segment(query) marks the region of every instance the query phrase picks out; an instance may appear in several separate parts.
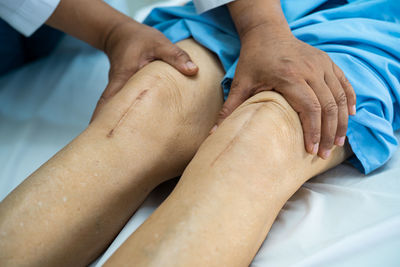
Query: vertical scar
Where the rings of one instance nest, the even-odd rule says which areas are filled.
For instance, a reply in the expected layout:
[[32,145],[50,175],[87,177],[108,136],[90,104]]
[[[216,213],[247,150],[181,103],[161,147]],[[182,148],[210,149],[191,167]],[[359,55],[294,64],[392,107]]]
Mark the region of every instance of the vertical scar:
[[147,94],[148,90],[145,90],[141,92],[134,100],[122,115],[115,125],[109,132],[107,135],[107,137],[112,137],[115,131],[124,121],[128,114],[139,101],[143,99],[143,97]]
[[251,122],[251,118],[264,106],[261,105],[255,109],[250,115],[248,119],[242,124],[240,128],[235,135],[230,141],[227,145],[218,155],[213,161],[211,164],[211,167],[220,159],[222,155],[229,151],[237,141],[238,140],[240,135],[241,135],[241,132],[245,130],[250,122]]

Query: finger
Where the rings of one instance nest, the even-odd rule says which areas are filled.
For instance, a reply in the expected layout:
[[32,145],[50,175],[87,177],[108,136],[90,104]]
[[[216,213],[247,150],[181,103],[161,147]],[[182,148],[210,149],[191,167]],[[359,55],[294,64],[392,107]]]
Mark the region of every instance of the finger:
[[159,48],[156,51],[155,57],[160,59],[166,62],[175,68],[182,73],[186,75],[194,75],[198,72],[198,68],[196,64],[192,61],[189,55],[183,50],[174,44],[170,43]]
[[336,134],[334,144],[338,146],[343,146],[345,142],[345,138],[347,130],[348,122],[348,112],[347,97],[345,92],[341,84],[333,72],[325,76],[325,81],[330,89],[335,100],[338,108],[338,121]]
[[321,108],[321,140],[318,154],[321,158],[325,159],[329,158],[334,142],[336,134],[338,121],[338,108],[335,100],[329,87],[325,83],[324,79],[320,79],[318,80],[314,80],[309,82],[310,87],[312,88],[319,101]]
[[227,100],[225,101],[221,110],[218,115],[217,125],[219,126],[234,110],[250,97],[250,90],[247,90],[234,80],[231,87]]
[[108,100],[116,94],[117,94],[130,78],[137,70],[138,68],[136,67],[128,71],[114,71],[110,70],[109,78],[109,82],[106,88],[102,94],[98,102],[97,103],[95,110],[90,121],[90,123],[95,119],[99,112],[102,108],[108,101]]
[[345,92],[347,100],[348,112],[351,116],[356,114],[356,95],[354,90],[351,84],[343,72],[336,64],[332,62],[333,64],[333,69],[336,76],[340,82]]
[[321,109],[319,101],[313,90],[309,86],[306,82],[300,82],[295,84],[282,88],[282,90],[278,90],[284,97],[296,112],[298,112],[300,120],[302,124],[305,147],[306,151],[311,154],[316,155],[319,150],[319,146],[321,135]]

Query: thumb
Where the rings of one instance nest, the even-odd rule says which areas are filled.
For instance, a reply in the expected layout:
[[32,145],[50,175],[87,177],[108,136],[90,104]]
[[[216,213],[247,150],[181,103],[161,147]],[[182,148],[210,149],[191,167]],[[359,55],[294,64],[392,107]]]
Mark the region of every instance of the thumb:
[[159,48],[156,52],[156,57],[161,59],[169,64],[175,68],[183,74],[192,76],[198,72],[198,66],[193,62],[188,54],[183,50],[176,45],[170,43]]
[[232,86],[227,99],[218,115],[217,126],[219,126],[233,111],[245,101],[246,101],[250,94],[249,90],[246,90],[238,85],[234,85],[236,84],[240,84],[233,81],[233,86]]
[[99,112],[108,101],[109,99],[119,92],[129,79],[136,71],[134,70],[123,72],[114,72],[110,70],[109,78],[109,82],[106,88],[98,101],[95,109],[91,118],[90,123],[96,118]]

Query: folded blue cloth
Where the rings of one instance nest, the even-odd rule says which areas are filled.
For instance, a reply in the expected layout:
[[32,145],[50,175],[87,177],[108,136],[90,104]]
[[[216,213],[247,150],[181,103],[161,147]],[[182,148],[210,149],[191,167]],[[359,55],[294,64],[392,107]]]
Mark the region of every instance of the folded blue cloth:
[[[281,0],[282,6],[293,33],[297,38],[328,53],[334,62],[342,69],[353,86],[357,95],[357,114],[350,117],[347,135],[350,144],[355,154],[349,161],[366,174],[378,168],[388,161],[399,144],[393,132],[400,127],[400,5],[397,0]],[[197,14],[191,2],[184,6],[154,9],[144,23],[152,26],[163,32],[173,43],[191,37],[199,43],[215,53],[219,58],[226,72],[222,84],[225,97],[228,95],[240,51],[240,42],[233,23],[226,7],[221,7],[202,14]]]

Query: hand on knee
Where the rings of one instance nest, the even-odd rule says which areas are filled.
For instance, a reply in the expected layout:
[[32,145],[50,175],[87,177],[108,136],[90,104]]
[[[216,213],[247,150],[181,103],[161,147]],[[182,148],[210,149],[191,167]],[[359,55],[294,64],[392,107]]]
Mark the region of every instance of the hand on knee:
[[[321,159],[306,152],[304,145],[302,126],[298,115],[283,97],[278,93],[270,91],[266,91],[257,94],[246,101],[233,112],[221,125],[212,137],[209,142],[214,142],[218,152],[214,156],[214,162],[221,161],[228,165],[240,162],[240,167],[237,168],[237,172],[241,172],[241,169],[246,171],[254,166],[260,166],[259,170],[268,170],[269,173],[276,171],[276,177],[298,177],[303,182],[322,171],[336,165],[345,159],[346,155],[343,149],[334,149],[332,158],[327,161]],[[312,164],[313,168],[303,168],[308,164]]]

